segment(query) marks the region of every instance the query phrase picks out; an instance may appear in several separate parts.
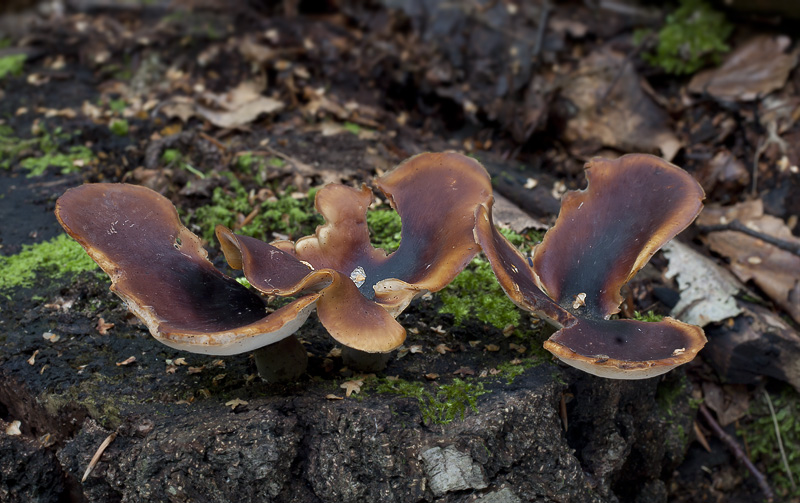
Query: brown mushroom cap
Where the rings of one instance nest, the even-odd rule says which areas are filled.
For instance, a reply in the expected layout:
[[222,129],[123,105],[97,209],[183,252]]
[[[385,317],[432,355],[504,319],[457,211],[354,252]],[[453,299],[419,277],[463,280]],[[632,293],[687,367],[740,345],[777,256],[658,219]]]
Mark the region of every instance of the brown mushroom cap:
[[645,322],[633,320],[602,320],[577,318],[575,323],[556,332],[543,344],[545,348],[567,364],[597,376],[618,379],[641,379],[657,376],[693,359],[706,342],[703,330],[699,327],[680,322],[666,316],[661,322]]
[[122,298],[133,313],[145,323],[154,337],[168,346],[196,353],[226,355],[247,352],[283,339],[296,331],[314,308],[319,294],[306,295],[268,315],[261,297],[215,269],[208,259],[199,238],[181,224],[176,210],[169,200],[148,188],[124,184],[88,184],[67,191],[56,203],[56,216],[69,235],[76,239],[111,278],[113,291]]
[[491,205],[478,209],[475,234],[501,285],[511,299],[522,308],[542,315],[560,329],[545,342],[545,348],[570,365],[598,376],[622,379],[637,379],[656,376],[693,359],[706,342],[702,329],[668,318],[654,324],[630,320],[607,320],[608,316],[618,310],[621,286],[631,278],[662,245],[690,223],[701,209],[702,191],[697,183],[685,172],[653,156],[629,155],[615,161],[594,159],[587,174],[590,182],[586,190],[566,195],[556,224],[535,249],[531,264],[491,223]]
[[540,282],[540,287],[554,300],[569,310],[578,294],[584,293],[586,298],[582,313],[588,312],[591,317],[604,318],[617,312],[622,301],[620,290],[644,265],[660,247],[688,226],[701,211],[704,194],[699,184],[685,171],[655,156],[644,154],[629,154],[614,160],[595,158],[586,166],[587,188],[565,194],[555,226],[547,232],[542,243],[533,250],[533,268]]
[[327,222],[314,235],[299,239],[294,247],[297,257],[309,263],[316,269],[331,268],[349,277],[360,267],[366,279],[359,289],[367,299],[374,300],[395,315],[399,314],[414,297],[428,291],[438,291],[448,284],[479,251],[472,236],[475,208],[491,198],[491,184],[487,171],[474,159],[455,153],[425,153],[409,158],[375,181],[401,218],[402,224],[400,246],[390,255],[371,246],[365,212],[374,198],[368,188],[355,189],[340,185],[327,185],[316,194],[315,206]]
[[574,323],[575,319],[573,315],[556,304],[544,293],[538,288],[538,280],[526,259],[519,250],[508,241],[493,225],[491,203],[478,208],[476,218],[475,239],[479,243],[497,278],[499,283],[509,298],[519,307],[526,310],[541,314],[556,326],[561,327]]

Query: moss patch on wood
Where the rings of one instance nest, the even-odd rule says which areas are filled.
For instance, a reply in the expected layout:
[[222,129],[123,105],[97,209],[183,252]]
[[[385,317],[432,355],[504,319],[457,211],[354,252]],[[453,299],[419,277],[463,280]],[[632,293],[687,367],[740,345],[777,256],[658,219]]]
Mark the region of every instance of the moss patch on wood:
[[38,274],[46,274],[56,278],[87,271],[100,270],[94,261],[87,255],[82,246],[65,234],[61,234],[50,240],[34,245],[24,245],[21,252],[15,255],[5,257],[0,255],[0,291],[6,291],[14,288],[25,287],[32,287]]

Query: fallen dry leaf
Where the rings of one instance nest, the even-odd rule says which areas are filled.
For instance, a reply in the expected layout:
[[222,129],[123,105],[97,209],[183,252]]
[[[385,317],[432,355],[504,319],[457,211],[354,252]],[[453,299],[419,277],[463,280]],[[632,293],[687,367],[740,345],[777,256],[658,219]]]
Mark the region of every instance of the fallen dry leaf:
[[126,366],[136,361],[136,356],[132,356],[128,358],[121,362],[117,362],[115,366]]
[[453,372],[454,375],[459,375],[463,377],[469,375],[475,375],[475,371],[473,369],[466,367],[462,367]]
[[116,325],[113,323],[109,323],[105,322],[104,318],[100,317],[97,322],[96,329],[100,335],[106,335],[110,329]]
[[243,406],[248,405],[249,402],[237,398],[229,401],[225,403],[226,406],[230,406],[232,410],[234,410],[239,406]]
[[572,149],[584,156],[592,155],[603,146],[611,147],[621,151],[633,151],[654,152],[658,149],[666,160],[671,160],[682,146],[680,141],[669,126],[669,117],[644,90],[636,70],[625,55],[602,47],[583,59],[578,67],[566,81],[561,96],[571,103],[571,107],[576,113],[565,116],[566,124],[562,137],[573,145]]
[[35,364],[35,359],[39,352],[39,351],[37,348],[31,356],[27,361],[28,364],[32,366]]
[[[217,127],[224,129],[242,127],[252,122],[262,114],[271,114],[284,109],[284,102],[261,94],[261,86],[253,82],[245,81],[227,93],[217,94],[206,92],[197,100],[178,96],[172,98],[160,108],[161,112],[169,117],[176,117],[185,122],[192,117],[198,116],[207,120]],[[209,105],[201,104],[201,100]]]
[[14,436],[21,435],[21,431],[20,427],[22,421],[16,420],[10,423],[6,428],[5,433],[10,436]]
[[362,385],[363,385],[363,380],[359,379],[350,380],[345,382],[340,385],[340,388],[346,389],[346,396],[349,397],[353,393],[359,393]]
[[510,343],[509,345],[509,349],[515,350],[517,352],[521,354],[525,353],[528,349],[523,345],[519,345],[514,343]]
[[494,344],[487,344],[485,347],[486,350],[490,352],[496,352],[500,350],[500,348],[498,345]]
[[675,277],[680,288],[680,300],[671,312],[672,316],[687,323],[702,326],[737,316],[741,312],[733,296],[744,287],[728,272],[712,260],[702,255],[676,240],[672,240],[663,247],[663,251],[670,263],[665,274],[667,278]]
[[[743,282],[752,281],[796,321],[800,324],[800,257],[757,238],[737,231],[726,230],[708,233],[706,237],[709,246],[713,251],[730,259],[730,269]],[[750,229],[775,238],[800,246],[800,239],[795,237],[784,221],[776,217],[764,214],[763,201],[753,200],[726,207],[707,207],[697,219],[698,225],[713,225],[737,220]]]
[[703,401],[709,408],[716,412],[719,424],[724,427],[734,422],[743,417],[747,414],[749,407],[749,393],[746,386],[741,384],[729,384],[721,385],[711,381],[702,381]]
[[342,400],[345,398],[334,394],[327,394],[325,397],[326,399],[331,400]]
[[445,354],[448,352],[452,352],[453,350],[446,345],[442,343],[443,344],[439,344],[435,347],[435,351],[436,351],[441,354]]
[[52,343],[56,343],[59,339],[60,341],[60,336],[51,332],[44,332],[43,334],[43,338],[48,341]]
[[729,54],[719,68],[699,72],[690,80],[689,91],[695,93],[707,93],[720,100],[752,101],[784,86],[790,73],[797,61],[797,52],[785,53],[786,49],[791,45],[791,39],[786,36],[776,36],[760,35],[748,41]]

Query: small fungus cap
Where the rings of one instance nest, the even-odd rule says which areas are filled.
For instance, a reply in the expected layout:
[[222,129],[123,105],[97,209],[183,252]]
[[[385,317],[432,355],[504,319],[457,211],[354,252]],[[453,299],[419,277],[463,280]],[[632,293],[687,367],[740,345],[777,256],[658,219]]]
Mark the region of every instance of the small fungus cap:
[[[87,184],[67,191],[57,201],[55,215],[68,234],[78,241],[112,280],[111,289],[124,300],[128,308],[145,324],[156,339],[170,347],[196,353],[227,355],[247,352],[276,342],[294,333],[306,321],[320,294],[304,295],[269,315],[261,297],[219,271],[210,262],[199,238],[181,224],[176,210],[168,199],[147,188],[125,184]],[[292,256],[276,249],[280,256],[275,259],[284,275],[280,281],[301,280],[311,270]]]
[[636,379],[656,376],[693,359],[706,342],[702,329],[668,318],[656,323],[627,320],[609,320],[610,315],[619,311],[621,287],[635,275],[661,246],[690,224],[702,208],[703,191],[697,182],[685,171],[655,156],[631,153],[616,160],[594,159],[587,164],[587,189],[566,194],[555,226],[546,233],[542,243],[534,248],[531,263],[495,229],[491,222],[491,204],[478,208],[475,235],[506,293],[519,307],[541,314],[560,329],[545,342],[545,348],[567,363],[597,376],[622,379]]

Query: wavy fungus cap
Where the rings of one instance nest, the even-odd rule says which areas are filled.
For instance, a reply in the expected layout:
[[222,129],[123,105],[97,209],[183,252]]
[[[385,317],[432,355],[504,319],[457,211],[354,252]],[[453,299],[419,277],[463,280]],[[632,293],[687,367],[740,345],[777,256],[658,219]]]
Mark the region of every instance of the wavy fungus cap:
[[570,365],[598,376],[622,379],[637,379],[656,376],[693,359],[706,342],[702,329],[668,318],[656,323],[627,320],[608,320],[617,311],[622,300],[620,290],[652,256],[658,249],[692,222],[702,208],[703,191],[697,182],[685,171],[657,157],[641,154],[630,154],[615,160],[595,158],[586,165],[587,189],[565,194],[555,226],[546,233],[542,243],[534,248],[531,263],[495,229],[491,220],[491,204],[479,207],[475,234],[501,285],[512,300],[522,308],[542,315],[560,329],[544,343],[545,348]]
[[[373,192],[364,185],[359,189],[333,183],[317,192],[315,206],[327,223],[318,227],[314,235],[301,238],[295,242],[281,241],[271,244],[314,268],[314,275],[325,275],[329,280],[318,292],[317,312],[321,322],[336,340],[349,347],[367,352],[387,352],[399,346],[405,340],[405,330],[394,318],[406,308],[412,299],[427,292],[441,290],[466,266],[479,250],[473,235],[476,208],[491,201],[491,184],[486,170],[474,159],[455,153],[425,153],[410,158],[375,181],[376,185],[398,213],[402,222],[400,246],[391,255],[372,246],[366,219],[367,209],[374,199]],[[301,283],[290,290],[275,289],[268,281],[274,274],[274,264],[265,258],[266,244],[254,239],[236,235],[223,227],[216,230],[230,266],[242,268],[249,283],[262,292],[281,295],[309,289]]]
[[[123,299],[129,309],[144,322],[154,337],[170,347],[197,353],[227,355],[251,351],[278,341],[294,333],[304,322],[314,307],[318,294],[304,295],[269,315],[261,297],[219,271],[210,262],[199,238],[181,224],[176,209],[169,200],[147,188],[125,184],[87,184],[67,191],[56,202],[56,216],[68,234],[79,242],[112,280],[111,290]],[[275,249],[274,262],[283,275],[279,280],[290,283],[303,279],[311,270],[290,255]]]
[[156,339],[172,347],[198,353],[221,355],[243,353],[274,343],[296,332],[316,306],[321,323],[341,344],[366,352],[388,352],[405,341],[405,329],[394,319],[415,296],[445,287],[480,250],[473,239],[476,209],[491,200],[491,187],[488,175],[478,162],[456,153],[426,154],[411,157],[375,182],[402,218],[401,245],[390,255],[371,246],[365,213],[374,196],[364,185],[359,189],[333,184],[318,191],[315,205],[326,221],[315,233],[294,243],[283,241],[271,245],[218,226],[216,232],[230,266],[242,270],[251,285],[262,293],[299,297],[270,314],[261,296],[214,268],[199,238],[182,225],[171,202],[151,189],[125,184],[89,184],[69,190],[56,202],[56,218],[112,279],[112,289],[145,324]]

